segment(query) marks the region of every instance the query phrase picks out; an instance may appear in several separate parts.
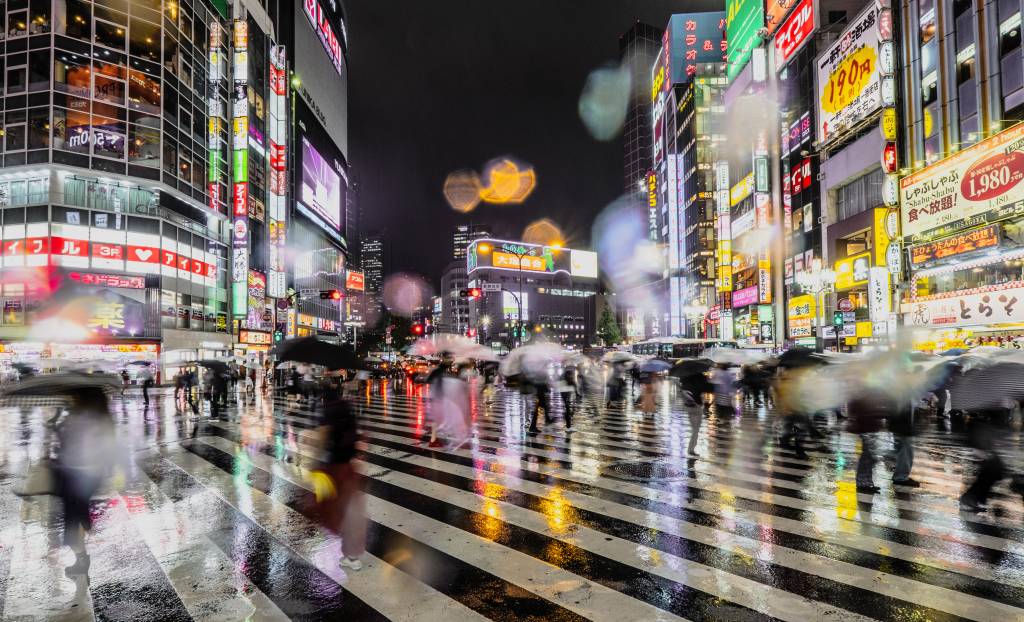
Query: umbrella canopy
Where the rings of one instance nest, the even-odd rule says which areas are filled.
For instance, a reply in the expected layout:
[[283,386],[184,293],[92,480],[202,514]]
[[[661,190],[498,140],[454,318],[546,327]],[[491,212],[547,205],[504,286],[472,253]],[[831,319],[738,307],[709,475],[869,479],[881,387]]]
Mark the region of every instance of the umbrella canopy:
[[569,353],[556,343],[542,340],[532,342],[511,351],[502,363],[501,368],[501,373],[506,376],[523,374],[531,379],[540,381],[546,378],[548,373],[548,366],[552,363],[560,361]]
[[282,361],[294,361],[318,365],[334,370],[341,369],[360,369],[364,367],[363,363],[355,354],[354,350],[349,346],[338,346],[318,339],[314,337],[302,337],[283,341],[273,347],[272,354]]
[[821,365],[827,362],[812,350],[802,347],[795,347],[787,350],[780,355],[778,361],[779,367],[786,368],[792,368]]
[[640,371],[650,373],[659,373],[668,371],[672,369],[672,365],[664,360],[656,359],[651,359],[643,362],[640,366]]
[[0,393],[1,397],[18,396],[46,396],[56,394],[67,394],[88,388],[98,388],[106,390],[120,390],[122,386],[122,378],[109,374],[89,374],[78,372],[62,372],[53,374],[35,375],[28,377],[17,383],[5,385]]
[[670,371],[670,375],[681,379],[692,376],[700,375],[705,373],[710,369],[713,363],[710,359],[681,359],[674,365]]
[[152,361],[134,361],[128,364],[131,366],[148,366],[152,365]]
[[635,356],[628,352],[620,350],[617,350],[605,353],[601,360],[604,362],[612,363],[629,362],[635,360]]
[[228,371],[228,366],[226,362],[218,360],[202,360],[195,363],[198,365],[210,369],[217,373],[224,373]]
[[723,348],[716,347],[707,349],[703,355],[715,363],[719,363],[735,365],[742,365],[759,361],[762,357],[757,353],[751,351],[738,348]]
[[1024,397],[1024,364],[1012,362],[1001,362],[995,364],[970,370],[959,376],[954,377],[949,386],[953,406],[960,410],[972,410],[1005,408],[1009,400],[1017,400]]

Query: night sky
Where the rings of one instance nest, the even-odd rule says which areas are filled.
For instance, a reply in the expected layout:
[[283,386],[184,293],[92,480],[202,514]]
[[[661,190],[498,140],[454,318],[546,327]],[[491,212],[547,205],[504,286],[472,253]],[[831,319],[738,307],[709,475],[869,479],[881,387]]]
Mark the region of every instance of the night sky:
[[[618,59],[618,39],[637,19],[662,28],[672,13],[722,9],[725,1],[703,0],[348,0],[350,48],[350,160],[360,187],[363,231],[384,230],[392,251],[392,271],[413,271],[437,284],[445,264],[451,259],[451,229],[460,222],[487,222],[498,235],[518,237],[529,222],[547,216],[560,225],[570,247],[588,248],[592,218],[622,193],[623,161],[621,138],[600,144],[590,136],[577,115],[578,97],[590,71]],[[481,170],[489,159],[508,154],[535,167],[539,185],[524,204],[504,206],[481,205],[467,216],[451,210],[441,192],[447,173],[460,169]]]

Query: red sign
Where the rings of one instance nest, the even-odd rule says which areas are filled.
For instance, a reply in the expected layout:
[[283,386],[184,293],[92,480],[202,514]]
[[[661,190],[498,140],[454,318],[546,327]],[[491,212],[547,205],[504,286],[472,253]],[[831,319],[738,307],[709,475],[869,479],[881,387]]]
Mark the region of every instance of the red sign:
[[838,307],[840,311],[846,312],[850,312],[854,310],[855,306],[853,302],[850,298],[843,298],[838,301]]
[[49,254],[50,244],[50,238],[46,237],[37,237],[33,238],[27,238],[25,241],[25,247],[28,255],[36,256],[37,255],[45,255]]
[[233,184],[233,214],[236,216],[246,216],[247,214],[248,194],[246,181]]
[[173,268],[177,268],[177,263],[178,257],[176,253],[170,251],[162,251],[162,265]]
[[346,290],[364,291],[364,274],[358,271],[348,270],[346,276]]
[[3,242],[3,256],[21,256],[25,254],[25,244],[23,239],[18,239],[16,240],[8,240]]
[[786,63],[810,38],[815,29],[813,0],[802,0],[796,7],[780,28],[774,40],[776,64],[776,70],[781,69]]
[[886,142],[886,143],[883,149],[881,160],[883,170],[887,173],[894,173],[897,169],[897,151],[895,142]]
[[129,245],[127,248],[127,260],[132,261],[151,263],[160,263],[160,250],[154,247]]
[[119,260],[124,260],[124,247],[121,245],[96,242],[91,243],[91,253],[93,257],[106,259]]
[[72,280],[85,284],[134,289],[145,289],[145,278],[140,276],[126,276],[92,273],[71,272],[68,276]]
[[716,306],[711,307],[705,315],[705,322],[712,324],[717,324],[720,322],[721,314],[721,307],[718,305],[714,305]]
[[275,95],[284,96],[286,93],[286,75],[285,70],[276,68],[272,62],[269,67],[270,85],[271,90]]
[[86,256],[88,248],[88,242],[81,240],[76,240],[57,237],[51,237],[50,248],[51,254],[65,256]]
[[286,171],[286,149],[285,145],[280,145],[271,140],[269,143],[270,161],[271,168],[276,171]]
[[206,264],[206,276],[212,278],[216,276],[216,266],[211,264]]
[[192,270],[191,270],[194,274],[202,276],[206,271],[205,269],[206,263],[199,260],[193,259],[191,260],[192,266]]
[[220,199],[219,194],[219,184],[215,182],[211,182],[208,186],[209,202],[208,206],[212,211],[219,212],[219,203]]
[[811,159],[807,158],[798,166],[794,167],[791,176],[791,193],[795,194],[810,187],[813,181]]
[[190,258],[178,255],[178,260],[177,267],[179,270],[190,271]]

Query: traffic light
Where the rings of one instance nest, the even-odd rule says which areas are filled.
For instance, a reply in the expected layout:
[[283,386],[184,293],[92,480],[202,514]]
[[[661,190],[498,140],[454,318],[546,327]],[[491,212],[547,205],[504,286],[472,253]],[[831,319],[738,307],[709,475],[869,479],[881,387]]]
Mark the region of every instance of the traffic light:
[[421,324],[414,324],[412,327],[412,331],[414,335],[422,335],[424,332],[424,326]]
[[469,328],[466,333],[467,337],[468,337],[472,338],[476,336],[477,332],[475,328]]
[[467,289],[460,289],[459,294],[460,298],[465,298],[474,299],[482,297],[482,290],[479,288],[471,288]]
[[844,312],[836,310],[838,311],[834,311],[833,318],[833,324],[837,329],[841,329],[844,324]]
[[343,296],[342,292],[339,290],[320,290],[320,300],[327,300],[340,301]]
[[274,342],[279,342],[283,340],[283,332],[278,330],[273,332],[273,338]]

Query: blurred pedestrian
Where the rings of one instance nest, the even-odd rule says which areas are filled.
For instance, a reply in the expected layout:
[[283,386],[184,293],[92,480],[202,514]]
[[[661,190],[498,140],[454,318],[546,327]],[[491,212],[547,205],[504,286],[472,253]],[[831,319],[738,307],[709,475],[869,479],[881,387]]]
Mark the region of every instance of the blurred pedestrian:
[[116,448],[113,422],[106,394],[98,387],[82,388],[73,395],[73,402],[66,415],[56,423],[56,432],[59,442],[55,467],[56,491],[63,504],[64,543],[75,553],[75,563],[66,569],[67,575],[88,574],[90,559],[85,546],[85,536],[92,526],[89,503],[115,465]]
[[563,403],[564,413],[564,424],[567,431],[571,430],[573,425],[572,421],[574,416],[575,402],[578,395],[578,383],[577,368],[573,365],[565,365],[557,382],[557,388]]
[[614,363],[610,369],[606,383],[607,384],[608,396],[606,406],[610,408],[613,403],[621,402],[625,396],[626,382],[624,377],[625,373],[625,367],[620,363]]
[[877,450],[876,446],[877,436],[882,428],[883,420],[893,412],[893,404],[878,394],[873,395],[858,395],[851,400],[848,407],[849,421],[847,431],[859,435],[861,443],[861,451],[858,461],[856,472],[856,488],[858,493],[874,494],[880,490],[873,482],[873,473],[877,460]]
[[544,419],[545,425],[549,424],[551,419],[550,410],[550,386],[546,378],[534,373],[533,377],[526,379],[533,388],[536,394],[536,400],[535,400],[528,432],[532,434],[540,433],[537,425],[540,412],[544,411]]
[[143,396],[145,405],[148,405],[150,401],[149,393],[149,389],[153,387],[154,383],[153,372],[150,366],[144,365],[138,373],[138,377],[142,382]]
[[362,479],[351,463],[357,452],[358,428],[355,413],[343,395],[337,379],[332,379],[326,385],[323,395],[323,424],[321,431],[326,458],[321,472],[328,477],[331,485],[329,494],[318,495],[318,514],[324,526],[341,537],[342,555],[338,565],[358,572],[362,567],[361,557],[365,554],[367,525],[365,496],[362,487]]
[[719,416],[730,416],[735,415],[735,410],[734,405],[736,390],[736,377],[729,364],[721,363],[715,366],[711,372],[711,383],[714,388],[714,401],[716,414]]
[[914,456],[913,438],[914,432],[914,410],[911,404],[893,404],[895,411],[889,419],[888,427],[893,436],[895,448],[895,465],[893,475],[893,485],[913,487],[920,487],[920,483],[910,477]]
[[637,376],[640,388],[639,405],[641,411],[646,415],[652,415],[656,410],[656,397],[658,382],[658,377],[654,372],[642,371]]
[[688,446],[688,454],[692,457],[699,457],[696,448],[704,413],[702,396],[707,393],[711,393],[715,390],[704,373],[693,373],[680,378],[680,396],[682,400],[684,409],[688,416],[690,431]]

